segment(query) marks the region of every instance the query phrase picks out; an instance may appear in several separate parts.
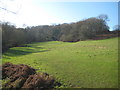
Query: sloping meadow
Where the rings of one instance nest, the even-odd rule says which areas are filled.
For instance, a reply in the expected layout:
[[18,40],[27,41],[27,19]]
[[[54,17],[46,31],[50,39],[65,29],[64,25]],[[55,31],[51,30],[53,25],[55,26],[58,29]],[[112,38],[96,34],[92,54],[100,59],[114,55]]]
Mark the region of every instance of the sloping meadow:
[[70,43],[70,42],[53,41],[36,43],[28,44],[24,47],[17,47],[11,48],[6,52],[3,55],[3,63],[9,62],[15,64],[25,64],[37,69],[37,72],[46,72],[49,74],[54,76],[62,85],[61,87],[67,87],[86,88],[117,88],[118,86],[118,38],[111,38],[113,39],[97,40],[91,40],[75,42]]

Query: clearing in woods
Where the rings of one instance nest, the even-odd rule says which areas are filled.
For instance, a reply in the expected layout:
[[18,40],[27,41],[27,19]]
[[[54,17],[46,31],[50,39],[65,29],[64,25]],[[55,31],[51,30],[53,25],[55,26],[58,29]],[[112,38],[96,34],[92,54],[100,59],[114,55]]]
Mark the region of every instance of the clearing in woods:
[[54,76],[59,81],[63,84],[62,85],[61,87],[74,87],[93,88],[114,88],[118,86],[118,38],[113,38],[111,39],[99,40],[95,40],[81,41],[73,43],[68,42],[54,41],[44,42],[40,42],[29,44],[27,44],[27,47],[18,47],[10,48],[7,52],[3,54],[3,60],[2,58],[3,63],[8,62],[10,62],[14,64],[26,64],[36,69],[38,69],[38,72],[46,72]]

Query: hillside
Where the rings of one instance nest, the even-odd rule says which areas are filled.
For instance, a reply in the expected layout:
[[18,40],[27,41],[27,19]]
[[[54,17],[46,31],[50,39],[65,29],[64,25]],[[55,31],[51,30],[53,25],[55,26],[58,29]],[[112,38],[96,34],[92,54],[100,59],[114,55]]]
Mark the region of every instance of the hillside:
[[3,55],[3,60],[2,58],[3,63],[8,62],[10,62],[14,64],[24,64],[29,65],[34,68],[39,70],[36,72],[46,72],[56,77],[56,79],[62,83],[62,87],[74,87],[93,88],[116,88],[118,85],[118,59],[118,38],[110,38],[112,39],[96,40],[91,40],[75,42],[67,42],[55,41],[41,42],[29,44],[24,45],[26,46],[20,47],[15,47],[11,48],[6,52]]
[[106,34],[111,34],[110,30],[109,32],[109,27],[106,23],[106,22],[103,18],[93,17],[91,18],[90,18],[73,23],[65,23],[57,25],[42,25],[29,27],[23,28],[17,28],[9,23],[7,23],[3,22],[2,25],[2,51],[4,52],[10,48],[13,47],[17,47],[23,44],[27,44],[35,42],[53,41],[59,41],[70,42],[74,42],[86,40],[94,38],[96,38],[97,35]]

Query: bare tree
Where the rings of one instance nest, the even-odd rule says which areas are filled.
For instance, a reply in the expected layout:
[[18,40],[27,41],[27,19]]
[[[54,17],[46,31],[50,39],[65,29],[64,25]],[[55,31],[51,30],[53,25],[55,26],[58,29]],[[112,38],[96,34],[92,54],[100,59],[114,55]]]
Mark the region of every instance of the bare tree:
[[100,19],[104,21],[109,21],[108,16],[109,15],[103,14],[102,14],[98,16],[98,19]]
[[113,30],[120,30],[120,25],[115,25],[113,28]]

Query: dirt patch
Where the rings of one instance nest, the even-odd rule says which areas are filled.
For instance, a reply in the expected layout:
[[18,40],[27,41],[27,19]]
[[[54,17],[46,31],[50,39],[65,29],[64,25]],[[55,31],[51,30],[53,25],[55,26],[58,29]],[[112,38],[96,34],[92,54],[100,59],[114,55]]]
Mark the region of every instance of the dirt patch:
[[36,73],[36,70],[33,68],[27,65],[22,64],[16,65],[15,65],[11,63],[6,63],[2,65],[2,77],[3,75],[2,79],[9,78],[10,80],[10,81],[4,84],[3,87],[4,88],[53,88],[55,85],[55,81],[54,77],[53,77],[46,73]]

